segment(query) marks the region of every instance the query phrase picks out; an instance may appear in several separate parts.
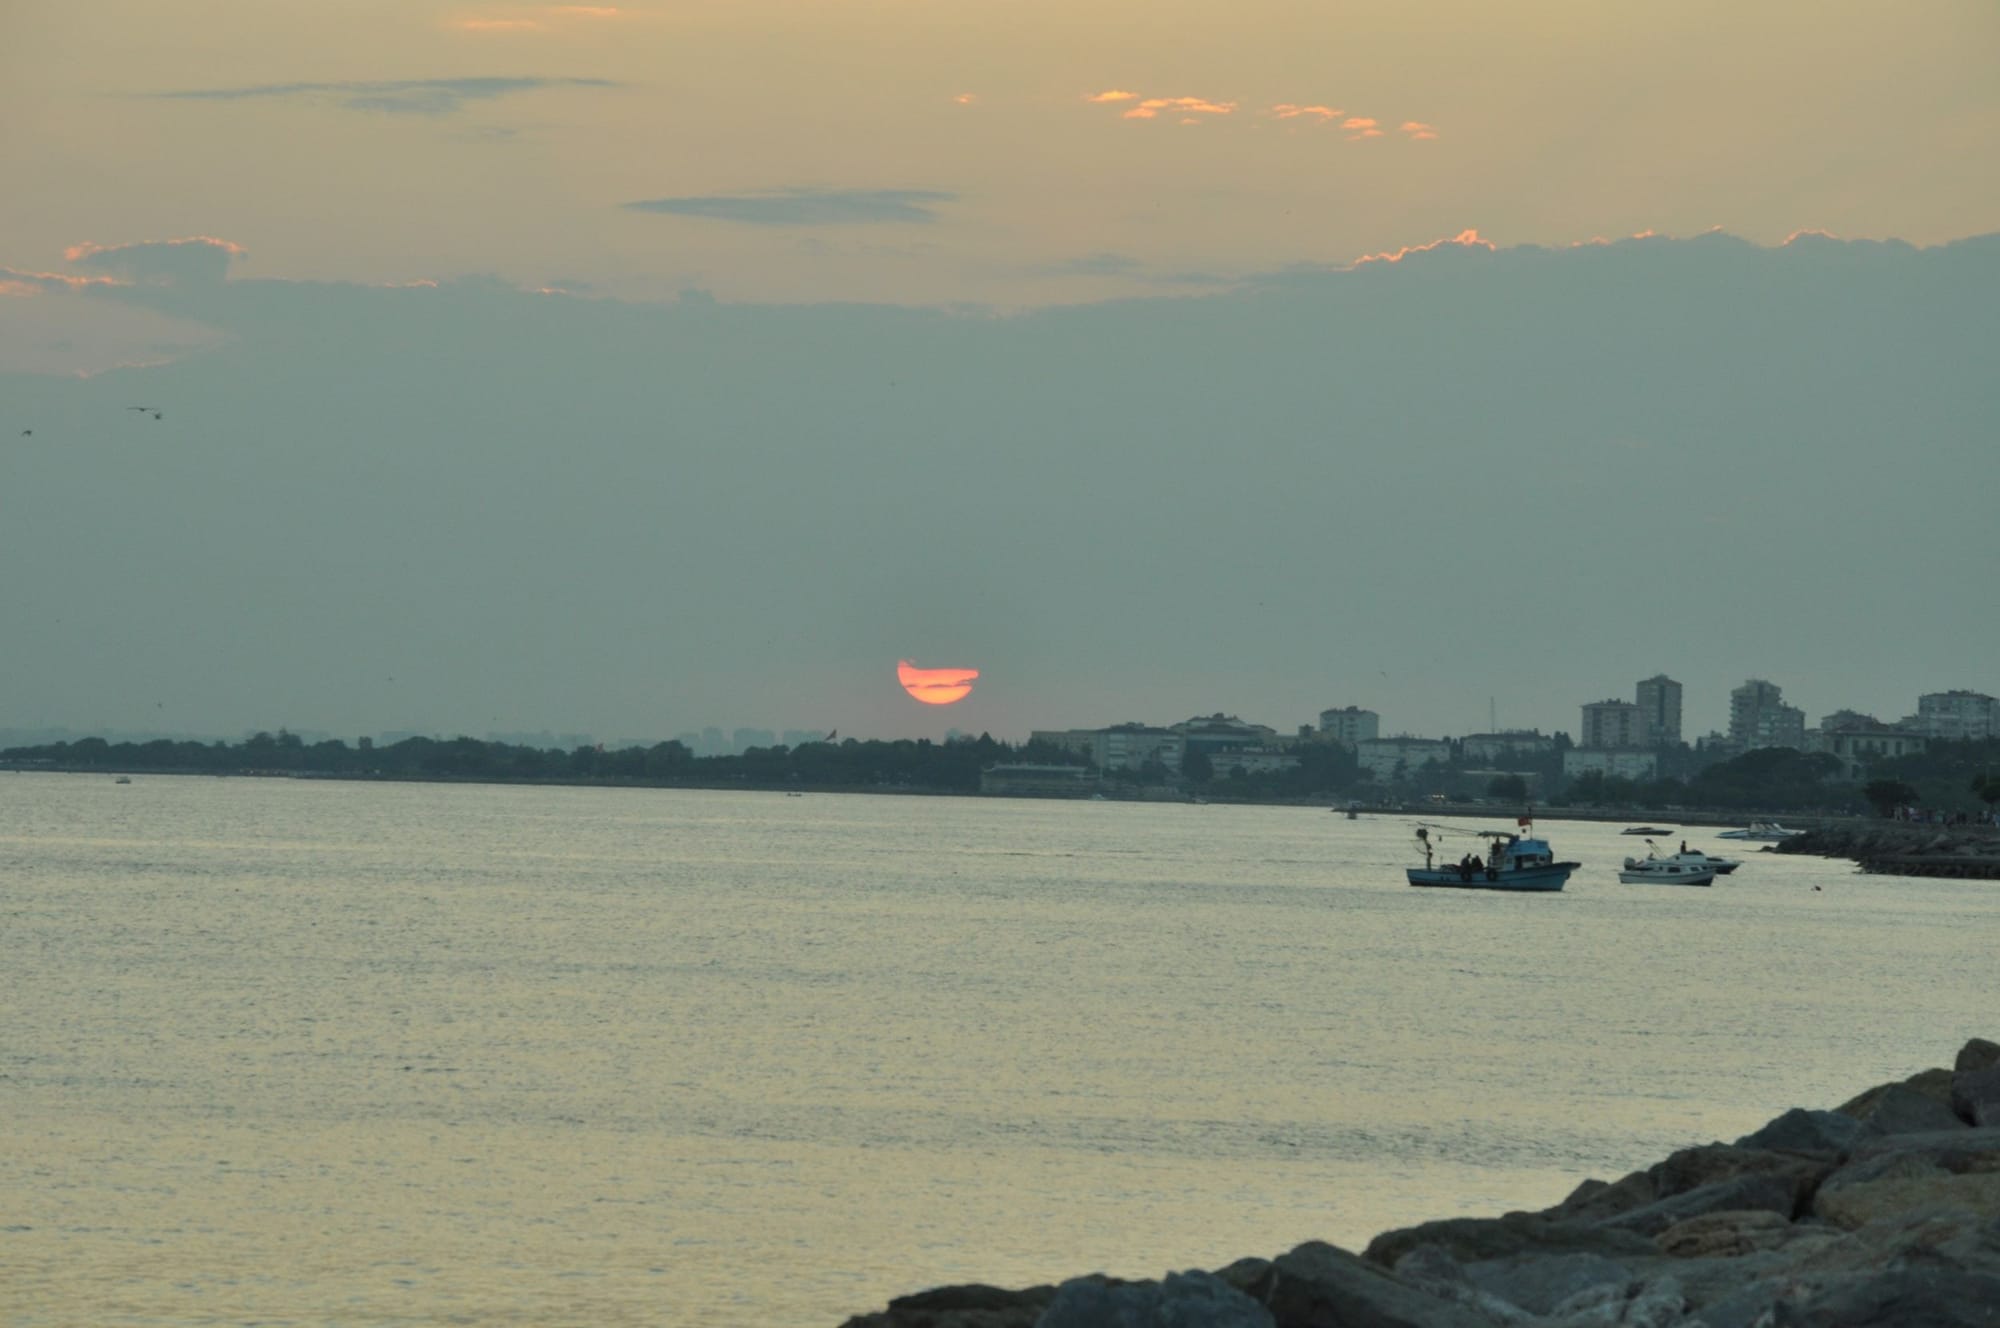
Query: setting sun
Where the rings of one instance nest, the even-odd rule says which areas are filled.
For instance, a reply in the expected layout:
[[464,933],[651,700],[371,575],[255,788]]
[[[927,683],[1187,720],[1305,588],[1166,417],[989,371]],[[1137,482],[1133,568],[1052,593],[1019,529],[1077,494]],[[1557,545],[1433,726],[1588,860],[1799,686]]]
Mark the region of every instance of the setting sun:
[[946,705],[959,701],[971,693],[973,681],[979,677],[979,670],[960,668],[930,669],[917,667],[908,660],[900,660],[897,667],[898,680],[911,697],[927,705]]

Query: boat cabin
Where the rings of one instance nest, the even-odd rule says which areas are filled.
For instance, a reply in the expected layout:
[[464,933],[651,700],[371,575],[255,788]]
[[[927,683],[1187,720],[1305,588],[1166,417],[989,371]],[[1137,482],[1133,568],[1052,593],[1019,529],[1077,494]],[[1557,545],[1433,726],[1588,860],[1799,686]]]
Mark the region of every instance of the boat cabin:
[[1552,865],[1554,861],[1552,849],[1547,841],[1516,836],[1506,836],[1504,843],[1496,837],[1493,847],[1494,864],[1506,871]]

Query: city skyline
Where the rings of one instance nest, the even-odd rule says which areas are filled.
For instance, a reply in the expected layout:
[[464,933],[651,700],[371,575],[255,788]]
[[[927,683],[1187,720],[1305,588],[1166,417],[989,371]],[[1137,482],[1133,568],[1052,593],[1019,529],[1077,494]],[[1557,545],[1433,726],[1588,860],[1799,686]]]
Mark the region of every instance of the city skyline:
[[[437,728],[384,729],[351,735],[274,724],[243,729],[233,734],[153,730],[81,729],[0,724],[0,747],[93,736],[124,740],[166,737],[179,740],[232,741],[260,732],[290,731],[308,741],[355,736],[389,743],[412,737],[447,738],[465,735],[511,745],[569,749],[587,744],[610,747],[649,746],[666,740],[680,741],[698,755],[737,754],[749,747],[824,741],[840,732],[839,726],[823,729],[699,723],[672,725],[650,736],[632,734],[606,740],[591,732],[542,729],[527,731],[487,730],[473,736]],[[1515,735],[1566,736],[1576,746],[1644,747],[1742,742],[1741,725],[1726,721],[1703,732],[1685,731],[1676,737],[1658,741],[1650,732],[1638,742],[1591,743],[1588,712],[1606,702],[1581,702],[1584,721],[1574,725],[1457,728],[1382,726],[1382,713],[1355,703],[1320,709],[1317,724],[1278,716],[1279,723],[1266,725],[1277,739],[1290,741],[1304,727],[1329,736],[1328,718],[1344,710],[1368,719],[1367,738],[1444,740]],[[1819,727],[1821,722],[1873,720],[1887,727],[1915,725],[1939,729],[1943,737],[1969,703],[1977,703],[1988,727],[1996,704],[1993,695],[1971,688],[1948,688],[1914,694],[1903,714],[1841,706],[1821,711],[1785,705],[1802,713],[1801,732]],[[1156,724],[1138,716],[1074,726],[1078,731],[1136,726],[1157,728],[1223,717],[1257,725],[1259,718],[1226,709],[1192,711],[1187,718]],[[1678,689],[1679,681],[1659,673],[1634,684],[1641,695],[1649,685],[1666,684]],[[845,736],[858,740],[893,740],[914,735],[848,731]],[[1750,679],[1732,690],[1732,696],[1760,686],[1781,693],[1782,687],[1765,679]],[[973,737],[986,730],[950,726],[944,738]],[[1025,743],[1029,734],[992,733],[1002,741]]]

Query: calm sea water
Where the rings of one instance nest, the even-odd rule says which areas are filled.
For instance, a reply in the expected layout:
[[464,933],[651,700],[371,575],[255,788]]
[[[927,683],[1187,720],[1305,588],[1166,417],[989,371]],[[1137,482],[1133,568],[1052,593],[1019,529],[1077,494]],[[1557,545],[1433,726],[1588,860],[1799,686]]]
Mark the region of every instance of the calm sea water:
[[1555,1202],[1585,1175],[1615,1176],[1685,1143],[1737,1136],[1790,1104],[1831,1105],[1869,1084],[1946,1059],[1965,1036],[1995,1034],[1992,971],[2000,886],[1858,876],[1845,863],[1758,855],[1711,890],[1618,885],[1614,865],[1635,846],[1612,827],[1545,821],[1559,852],[1587,864],[1561,896],[1517,897],[1403,887],[1410,823],[1316,810],[810,795],[339,784],[288,780],[0,775],[0,1315],[10,1324],[832,1324],[908,1290],[960,1279],[1023,1285],[1095,1269],[1142,1277],[1326,1238],[1352,1247],[1397,1223]]

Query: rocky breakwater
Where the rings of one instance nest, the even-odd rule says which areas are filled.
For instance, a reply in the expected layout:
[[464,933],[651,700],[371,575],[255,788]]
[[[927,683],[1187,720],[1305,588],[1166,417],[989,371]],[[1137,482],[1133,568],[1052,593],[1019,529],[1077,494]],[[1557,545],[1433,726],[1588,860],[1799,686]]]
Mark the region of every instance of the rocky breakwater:
[[1848,858],[1872,873],[2000,879],[2000,828],[1974,825],[1952,826],[1911,824],[1883,821],[1824,828],[1803,833],[1776,844],[1776,851]]
[[1283,1254],[1139,1282],[1094,1275],[1025,1290],[956,1285],[899,1298],[883,1311],[849,1319],[845,1328],[1592,1328],[1603,1324],[1671,1328],[1944,1328],[2000,1325],[2000,1044],[1975,1038],[1959,1052],[1953,1069],[1933,1069],[1874,1088],[1833,1110],[1792,1109],[1743,1139],[1692,1147],[1614,1182],[1587,1180],[1562,1202],[1544,1211],[1436,1221],[1380,1235],[1360,1254],[1311,1241]]

